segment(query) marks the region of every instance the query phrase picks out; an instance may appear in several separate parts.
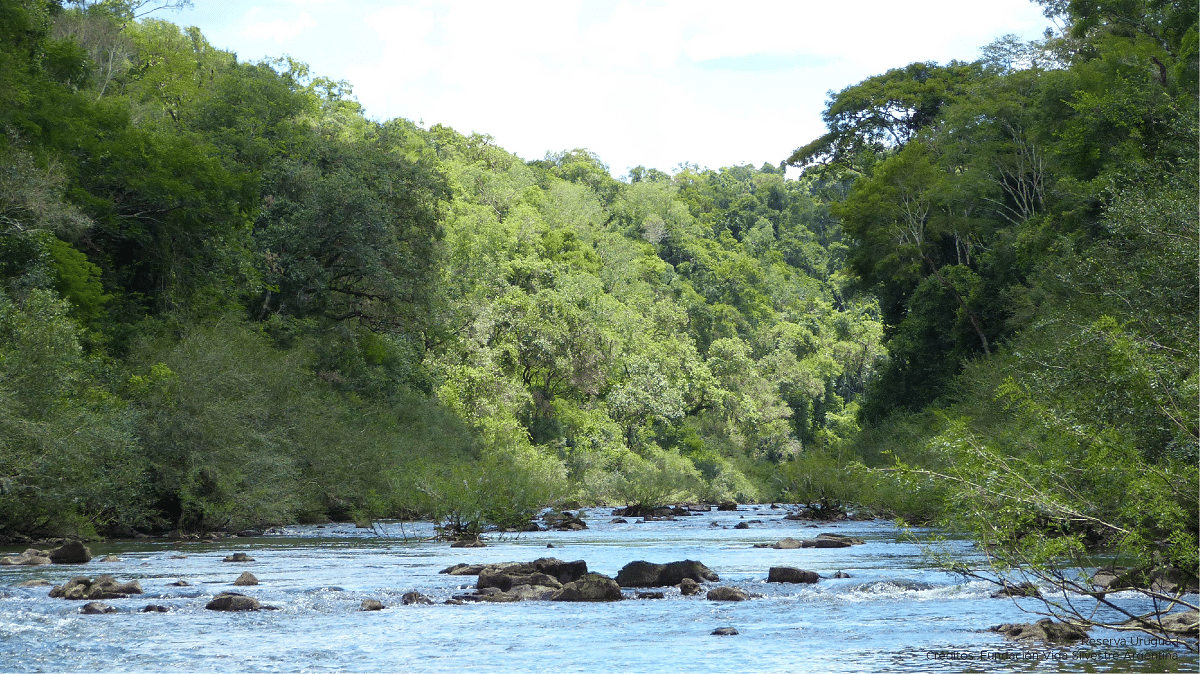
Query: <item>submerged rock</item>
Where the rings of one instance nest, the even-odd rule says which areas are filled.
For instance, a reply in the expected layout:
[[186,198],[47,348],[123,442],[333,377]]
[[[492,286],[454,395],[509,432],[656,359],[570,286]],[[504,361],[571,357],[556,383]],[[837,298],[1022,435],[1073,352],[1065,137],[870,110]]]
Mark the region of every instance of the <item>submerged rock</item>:
[[222,562],[252,562],[257,561],[251,557],[246,553],[238,552],[223,558]]
[[722,636],[730,636],[739,634],[738,630],[732,627],[722,627],[714,630],[710,633],[711,635]]
[[164,613],[169,612],[169,608],[165,606],[160,605],[156,605],[150,604],[141,609],[141,613]]
[[378,611],[384,608],[383,604],[378,599],[366,599],[361,602],[360,609],[362,611]]
[[1010,624],[1004,624],[991,627],[988,631],[997,632],[1009,639],[1027,641],[1043,641],[1051,643],[1071,643],[1085,639],[1088,635],[1087,630],[1079,626],[1063,622],[1057,622],[1046,617],[1034,623]]
[[639,599],[665,599],[665,593],[660,591],[653,591],[651,592],[638,592],[636,596]]
[[52,583],[43,579],[31,579],[18,584],[16,587],[23,588],[52,586]]

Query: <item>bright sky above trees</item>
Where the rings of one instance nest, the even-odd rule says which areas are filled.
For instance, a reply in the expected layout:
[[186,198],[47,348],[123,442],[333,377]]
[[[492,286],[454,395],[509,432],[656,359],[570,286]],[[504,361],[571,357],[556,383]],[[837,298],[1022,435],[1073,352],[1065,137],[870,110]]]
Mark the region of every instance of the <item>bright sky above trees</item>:
[[720,2],[677,1],[651,2],[559,0],[544,2],[425,2],[405,0],[195,0],[195,7],[161,17],[180,24],[198,26],[215,46],[236,51],[242,61],[287,54],[312,66],[314,74],[349,80],[369,116],[381,119],[398,117],[493,135],[501,146],[526,159],[542,158],[544,153],[583,146],[597,153],[619,177],[638,164],[669,171],[682,161],[712,167],[744,163],[776,163],[825,130],[819,116],[828,91],[841,89],[874,74],[915,61],[975,60],[981,46],[1009,32],[1031,40],[1051,24],[1029,0],[931,0],[902,4],[877,0]]

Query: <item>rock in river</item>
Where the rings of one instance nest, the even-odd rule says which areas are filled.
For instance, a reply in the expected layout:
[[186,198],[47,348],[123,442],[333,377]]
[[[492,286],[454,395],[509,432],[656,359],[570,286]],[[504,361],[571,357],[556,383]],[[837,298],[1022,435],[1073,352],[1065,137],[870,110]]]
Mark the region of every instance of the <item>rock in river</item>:
[[84,614],[106,614],[119,612],[116,608],[101,602],[89,602],[80,609],[79,613]]
[[409,605],[420,604],[429,605],[433,603],[430,599],[419,592],[413,591],[404,593],[401,600],[402,605]]
[[749,596],[739,588],[726,586],[714,588],[707,593],[707,599],[711,601],[741,601],[748,600]]
[[74,600],[95,600],[125,598],[133,594],[143,594],[140,582],[135,580],[124,583],[117,582],[112,576],[102,575],[93,580],[86,577],[76,577],[61,586],[54,587],[48,595],[52,598],[60,598]]
[[578,580],[568,583],[550,597],[551,601],[591,602],[608,601],[617,601],[623,598],[620,585],[614,580],[604,575],[593,573],[588,573]]
[[233,585],[238,586],[253,586],[259,584],[259,581],[254,575],[249,572],[244,572],[234,581]]
[[719,576],[699,561],[685,560],[666,564],[657,564],[644,561],[635,561],[626,565],[617,573],[616,582],[622,587],[657,587],[678,585],[683,579],[688,578],[698,582],[711,581],[719,581]]
[[807,583],[805,584],[817,583],[820,577],[817,573],[792,567],[770,567],[767,582],[784,583]]
[[701,591],[701,585],[691,578],[684,578],[679,584],[680,592],[682,596],[689,596],[697,594]]
[[54,564],[67,564],[86,563],[92,559],[89,549],[78,541],[71,541],[58,548],[50,553],[49,557]]
[[223,558],[222,562],[252,562],[256,560],[246,553],[238,552]]
[[1043,618],[1035,623],[1009,624],[1003,624],[989,628],[989,631],[997,632],[1009,639],[1027,641],[1042,641],[1054,643],[1071,643],[1085,639],[1088,635],[1084,628],[1067,623],[1054,621],[1049,618]]
[[259,610],[263,608],[259,601],[255,598],[237,593],[229,592],[223,592],[212,599],[205,607],[207,610],[222,611],[240,611]]
[[32,549],[28,549],[19,555],[0,558],[0,565],[17,565],[24,566],[45,565],[53,563],[47,551]]

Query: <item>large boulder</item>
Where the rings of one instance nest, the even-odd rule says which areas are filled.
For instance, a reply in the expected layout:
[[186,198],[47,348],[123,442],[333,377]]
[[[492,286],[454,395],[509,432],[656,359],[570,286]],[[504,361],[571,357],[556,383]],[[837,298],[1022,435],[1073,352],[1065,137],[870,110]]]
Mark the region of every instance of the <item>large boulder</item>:
[[748,600],[749,596],[739,588],[726,586],[711,589],[706,595],[708,600],[713,601],[741,601]]
[[566,584],[549,598],[552,601],[590,602],[611,601],[617,601],[623,598],[620,585],[613,579],[603,575],[594,573],[589,573],[577,580]]
[[719,581],[719,576],[701,562],[692,560],[685,560],[664,564],[657,564],[644,561],[634,561],[624,566],[617,574],[616,581],[621,587],[657,587],[677,585],[686,578],[698,582]]
[[237,593],[229,592],[223,592],[206,604],[205,608],[209,610],[220,611],[242,611],[259,610],[263,608],[259,601],[255,598]]
[[1085,639],[1088,635],[1086,629],[1079,626],[1063,622],[1057,622],[1046,617],[1034,623],[1010,624],[1004,624],[991,627],[989,631],[997,632],[1012,640],[1029,641],[1042,641],[1052,643],[1071,643]]
[[820,577],[817,573],[792,567],[770,567],[767,582],[784,583],[801,583],[808,584],[817,583]]
[[56,564],[71,564],[86,563],[92,559],[89,549],[78,541],[72,541],[63,545],[49,554],[50,560]]

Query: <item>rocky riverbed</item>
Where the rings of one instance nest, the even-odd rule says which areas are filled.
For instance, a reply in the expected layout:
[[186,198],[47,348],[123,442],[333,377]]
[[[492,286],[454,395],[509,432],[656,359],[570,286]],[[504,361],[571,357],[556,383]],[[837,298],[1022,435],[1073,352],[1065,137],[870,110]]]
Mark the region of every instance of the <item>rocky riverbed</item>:
[[[1069,653],[1064,671],[1080,671],[1120,659],[1129,671],[1161,671],[1164,663],[1195,669],[1195,656],[1150,645],[1101,645],[1102,632],[1055,645],[1029,636],[1046,628],[1019,607],[1037,608],[1025,590],[993,598],[996,587],[931,570],[922,553],[887,521],[819,523],[784,519],[785,511],[744,506],[740,509],[674,516],[641,513],[621,516],[604,509],[572,514],[587,526],[492,536],[483,548],[452,548],[445,542],[424,541],[433,531],[428,523],[385,524],[372,530],[334,524],[285,528],[272,535],[216,541],[139,540],[90,543],[87,563],[0,566],[0,660],[12,671],[295,671],[862,671],[923,671],[947,653]],[[1005,671],[1012,666],[1000,660],[972,660],[974,671]],[[83,595],[76,601],[48,596],[56,590]],[[22,548],[0,553],[20,557]]]

